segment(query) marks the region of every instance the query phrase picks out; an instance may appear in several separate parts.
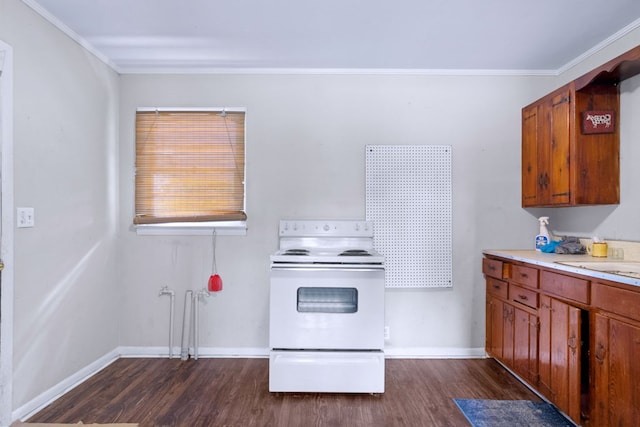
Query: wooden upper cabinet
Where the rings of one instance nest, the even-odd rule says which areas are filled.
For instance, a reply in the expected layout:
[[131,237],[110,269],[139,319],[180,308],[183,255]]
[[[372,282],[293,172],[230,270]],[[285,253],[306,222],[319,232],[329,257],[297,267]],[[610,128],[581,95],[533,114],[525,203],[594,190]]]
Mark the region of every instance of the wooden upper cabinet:
[[562,205],[570,203],[571,187],[570,173],[571,163],[570,147],[571,131],[570,117],[571,95],[569,90],[563,89],[557,94],[551,97],[545,102],[543,107],[548,111],[546,115],[544,124],[550,128],[544,133],[549,140],[544,143],[542,153],[548,155],[548,159],[544,159],[544,163],[548,164],[548,172],[545,172],[545,190],[542,204],[551,205]]
[[[576,92],[573,81],[522,109],[522,207],[595,205],[619,203],[619,96],[618,87],[614,85],[590,85]],[[583,114],[588,111],[602,111],[613,112],[613,133],[585,133],[582,127]]]

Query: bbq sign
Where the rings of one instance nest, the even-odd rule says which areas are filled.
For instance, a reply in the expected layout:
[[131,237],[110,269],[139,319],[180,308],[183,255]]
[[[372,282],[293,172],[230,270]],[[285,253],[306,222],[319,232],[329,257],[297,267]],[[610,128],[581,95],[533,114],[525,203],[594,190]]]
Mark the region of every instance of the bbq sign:
[[582,113],[582,130],[584,134],[615,133],[615,118],[613,110],[608,110],[606,111],[586,111]]

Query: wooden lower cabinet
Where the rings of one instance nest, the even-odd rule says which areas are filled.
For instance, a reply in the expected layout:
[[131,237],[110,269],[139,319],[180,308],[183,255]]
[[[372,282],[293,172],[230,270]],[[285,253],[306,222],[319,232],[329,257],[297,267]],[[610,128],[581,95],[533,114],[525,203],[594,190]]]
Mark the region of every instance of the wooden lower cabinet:
[[538,378],[538,355],[537,351],[538,339],[538,318],[537,316],[517,307],[514,307],[513,340],[513,367],[514,371],[531,384],[535,385]]
[[487,353],[501,362],[515,373],[532,385],[537,381],[537,337],[538,325],[537,316],[524,309],[489,295],[487,299],[487,344],[486,349]]
[[598,313],[594,317],[595,328],[593,353],[594,357],[593,371],[594,387],[594,402],[591,426],[635,426],[640,422],[640,358],[638,357],[640,349],[640,323],[623,321]]
[[579,425],[599,427],[640,426],[640,287],[617,282],[598,279],[498,257],[482,261],[486,282],[487,309],[486,314],[486,351],[535,389]]
[[[591,282],[583,277],[577,277],[523,263],[511,263],[505,259],[501,259],[498,265],[495,259],[484,263],[487,293],[486,330],[486,351],[537,391],[578,424],[595,425],[589,421],[592,402],[590,377],[591,367],[589,345],[591,338],[588,304],[590,299]],[[489,269],[490,264],[496,264],[496,268]]]
[[540,299],[540,309],[539,316],[540,320],[539,349],[538,357],[539,365],[539,391],[561,410],[575,421],[580,422],[581,417],[582,377],[582,311],[578,308],[543,294]]
[[489,355],[498,359],[503,359],[503,340],[504,334],[503,330],[504,318],[504,308],[503,303],[500,299],[488,294],[487,297],[486,320],[486,350]]
[[[537,304],[537,293],[519,286],[491,277],[487,277],[486,286],[487,290],[486,299],[486,350],[489,355],[495,358],[533,386],[537,380],[537,347],[538,321],[536,312]],[[502,274],[502,268],[488,270],[485,262],[485,272],[492,274],[498,271]]]

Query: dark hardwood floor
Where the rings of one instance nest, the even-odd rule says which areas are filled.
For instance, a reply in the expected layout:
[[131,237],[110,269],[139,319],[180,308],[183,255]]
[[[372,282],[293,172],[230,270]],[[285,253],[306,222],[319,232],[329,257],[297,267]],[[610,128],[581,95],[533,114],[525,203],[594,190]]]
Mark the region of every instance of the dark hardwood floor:
[[541,400],[492,359],[449,360],[418,359],[387,359],[385,393],[376,395],[362,394],[268,393],[268,359],[202,359],[197,360],[161,359],[119,359],[27,420],[36,423],[138,423],[142,426],[409,426],[469,426],[465,418],[454,403],[453,398],[513,399]]

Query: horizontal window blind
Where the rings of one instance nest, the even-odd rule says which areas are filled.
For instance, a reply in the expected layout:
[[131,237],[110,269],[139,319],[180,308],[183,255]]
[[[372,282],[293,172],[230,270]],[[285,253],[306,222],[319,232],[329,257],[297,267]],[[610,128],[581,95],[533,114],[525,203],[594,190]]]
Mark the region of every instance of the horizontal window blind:
[[197,111],[137,111],[136,116],[135,224],[242,220],[246,219],[245,208],[245,112]]

